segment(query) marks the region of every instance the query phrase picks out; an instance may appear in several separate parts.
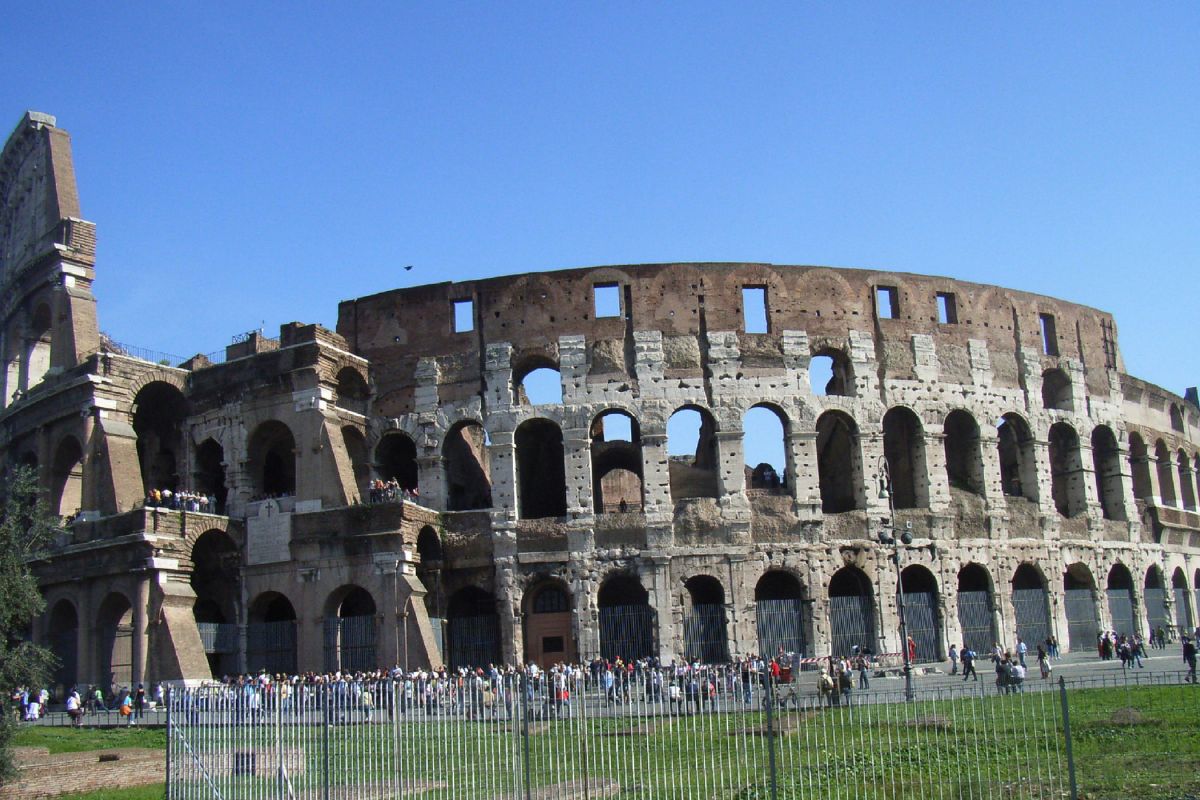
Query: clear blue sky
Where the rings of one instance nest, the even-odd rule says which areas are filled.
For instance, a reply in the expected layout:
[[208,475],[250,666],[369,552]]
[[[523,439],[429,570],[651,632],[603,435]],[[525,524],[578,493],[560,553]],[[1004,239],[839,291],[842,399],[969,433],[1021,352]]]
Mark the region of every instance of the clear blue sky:
[[52,113],[73,136],[84,216],[99,224],[98,295],[102,327],[119,341],[182,355],[222,348],[236,332],[296,320],[334,325],[337,301],[411,284],[610,263],[701,260],[828,264],[940,274],[1054,295],[1112,311],[1129,371],[1177,392],[1200,382],[1195,316],[1200,305],[1200,6],[1193,4],[902,4],[392,3],[376,5],[199,3],[17,4],[0,14],[0,123],[9,131],[27,107]]

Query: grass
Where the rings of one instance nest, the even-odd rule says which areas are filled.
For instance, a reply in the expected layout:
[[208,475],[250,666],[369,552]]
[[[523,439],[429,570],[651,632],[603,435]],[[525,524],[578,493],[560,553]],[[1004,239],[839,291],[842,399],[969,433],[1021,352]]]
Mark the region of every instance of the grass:
[[103,729],[30,726],[20,728],[14,736],[13,744],[17,746],[47,747],[51,754],[105,749],[148,748],[165,749],[166,737],[164,729],[138,728],[117,728]]
[[[297,791],[318,786],[327,762],[334,784],[421,789],[415,796],[434,799],[517,793],[527,765],[534,787],[563,786],[587,776],[592,785],[627,800],[669,797],[769,799],[770,745],[773,741],[779,800],[819,797],[1056,799],[1070,796],[1058,693],[1052,692],[783,713],[772,718],[770,738],[762,712],[639,719],[617,717],[531,722],[527,761],[519,723],[462,721],[401,723],[354,723],[334,727],[251,725],[226,730],[240,737],[238,751],[257,753],[259,777],[229,775],[229,768],[212,770],[226,796],[248,796],[274,785],[275,733],[281,729],[289,775]],[[1072,740],[1081,799],[1179,798],[1200,793],[1200,688],[1192,686],[1135,687],[1075,690],[1070,693]],[[97,747],[163,747],[163,731],[37,729],[22,729],[18,743],[51,746],[58,752]],[[74,796],[70,800],[158,800],[164,791],[162,785]],[[192,738],[197,750],[213,753],[211,729],[199,727]]]
[[163,800],[165,793],[165,783],[159,783],[122,789],[108,789],[91,792],[60,795],[56,800]]

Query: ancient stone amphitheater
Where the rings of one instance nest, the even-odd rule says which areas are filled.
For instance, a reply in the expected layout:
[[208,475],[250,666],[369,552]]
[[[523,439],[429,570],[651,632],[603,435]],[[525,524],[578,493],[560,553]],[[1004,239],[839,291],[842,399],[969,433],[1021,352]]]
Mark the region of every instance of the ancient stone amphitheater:
[[[1196,403],[1126,374],[1111,315],[1068,302],[997,287],[913,274],[764,264],[661,264],[569,270],[400,289],[340,303],[336,331],[300,322],[240,336],[222,353],[175,360],[109,341],[99,333],[94,297],[95,227],[80,216],[68,135],[47,115],[25,115],[0,156],[0,283],[3,287],[0,453],[5,465],[31,465],[64,526],[47,557],[34,563],[48,606],[31,631],[63,658],[58,680],[106,685],[265,669],[279,671],[656,656],[716,661],[749,653],[827,655],[859,647],[896,652],[899,588],[920,661],[943,657],[950,644],[1059,640],[1065,648],[1092,648],[1098,631],[1195,625],[1200,577],[1200,411]],[[896,549],[879,541],[907,533],[913,541]]]

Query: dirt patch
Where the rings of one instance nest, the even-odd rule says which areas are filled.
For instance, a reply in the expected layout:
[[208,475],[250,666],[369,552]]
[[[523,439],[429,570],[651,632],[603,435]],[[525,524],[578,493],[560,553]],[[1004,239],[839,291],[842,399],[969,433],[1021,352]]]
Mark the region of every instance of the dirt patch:
[[657,731],[657,726],[651,722],[646,724],[640,725],[625,729],[604,732],[602,735],[606,737],[630,737],[651,735]]
[[1115,725],[1126,726],[1133,726],[1146,724],[1148,721],[1144,714],[1135,708],[1128,707],[1118,709],[1114,711],[1110,719],[1111,723]]
[[949,730],[953,728],[953,722],[949,719],[939,715],[928,715],[910,720],[904,724],[909,727],[931,730]]

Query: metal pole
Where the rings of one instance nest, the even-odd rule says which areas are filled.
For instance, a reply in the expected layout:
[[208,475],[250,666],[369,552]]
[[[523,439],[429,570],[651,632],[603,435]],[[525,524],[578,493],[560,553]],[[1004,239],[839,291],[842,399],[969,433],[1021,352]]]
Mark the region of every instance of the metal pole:
[[172,764],[171,753],[173,745],[173,738],[172,715],[171,711],[173,687],[168,686],[166,692],[165,698],[167,707],[166,712],[166,727],[167,741],[165,763],[166,797],[171,799],[172,795]]
[[915,691],[913,681],[913,671],[910,654],[905,614],[905,605],[902,576],[900,566],[900,546],[897,542],[894,546],[893,559],[896,569],[898,610],[905,685],[905,700],[911,702],[915,700]]
[[[529,729],[529,678],[527,672],[521,672],[519,685],[522,693],[522,704],[523,714],[522,731],[525,789],[524,793],[526,800],[531,800],[531,775]],[[584,779],[586,784],[587,777],[585,774]]]
[[323,749],[323,772],[322,776],[324,800],[330,800],[330,782],[331,776],[330,763],[329,733],[331,725],[331,715],[329,685],[321,685],[319,696],[323,710],[323,731],[322,735]]
[[1064,677],[1060,676],[1059,682],[1066,755],[1067,759],[1070,791],[1070,800],[1078,800],[1078,791],[1074,759],[1073,758],[1072,738],[1070,725],[1068,697]]
[[766,674],[766,689],[764,695],[767,731],[770,796],[771,800],[777,800],[777,774],[773,711],[774,701],[774,682],[772,673],[768,670]]

